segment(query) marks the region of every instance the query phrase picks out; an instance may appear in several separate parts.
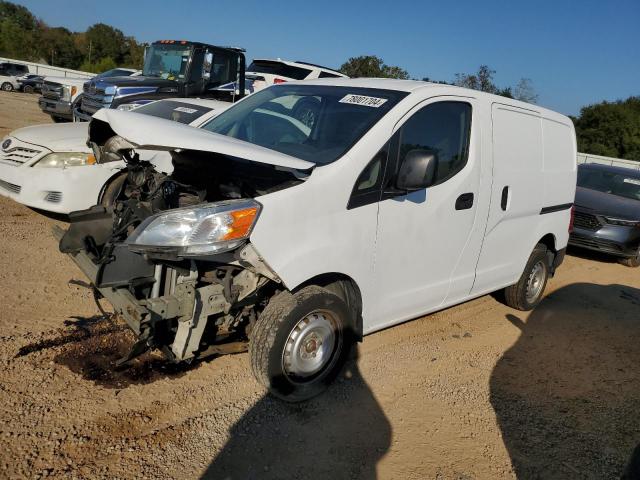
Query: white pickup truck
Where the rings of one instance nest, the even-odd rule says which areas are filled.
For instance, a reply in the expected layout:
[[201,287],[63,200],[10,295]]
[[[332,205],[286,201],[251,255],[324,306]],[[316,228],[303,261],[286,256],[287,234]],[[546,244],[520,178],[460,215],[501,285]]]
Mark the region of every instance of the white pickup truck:
[[50,115],[55,122],[73,121],[73,113],[74,109],[79,102],[82,96],[84,83],[90,78],[103,78],[117,76],[130,76],[139,73],[137,70],[125,68],[116,68],[102,73],[94,77],[90,76],[84,77],[57,77],[49,76],[45,77],[42,88],[42,95],[39,100],[39,105],[42,111]]

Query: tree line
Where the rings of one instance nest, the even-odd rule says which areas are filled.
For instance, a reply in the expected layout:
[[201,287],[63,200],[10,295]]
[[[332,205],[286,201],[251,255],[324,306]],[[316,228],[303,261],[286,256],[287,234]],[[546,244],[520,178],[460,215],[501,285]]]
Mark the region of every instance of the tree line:
[[0,56],[36,62],[42,62],[60,67],[99,73],[117,66],[141,68],[144,54],[144,45],[139,43],[132,37],[126,36],[118,29],[102,23],[95,24],[83,32],[73,32],[63,27],[52,27],[34,16],[26,7],[6,1],[0,0]]

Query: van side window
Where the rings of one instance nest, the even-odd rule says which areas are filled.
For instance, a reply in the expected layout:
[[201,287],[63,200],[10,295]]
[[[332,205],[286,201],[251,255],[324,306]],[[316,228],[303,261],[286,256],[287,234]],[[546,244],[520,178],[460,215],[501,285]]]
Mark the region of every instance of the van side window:
[[379,151],[367,165],[361,173],[355,183],[347,209],[349,209],[380,201],[381,189],[384,178],[385,170],[391,142],[389,142]]
[[472,110],[471,105],[463,102],[449,101],[443,101],[426,106],[413,115],[401,128],[399,159],[399,166],[409,151],[416,149],[432,150],[436,154],[438,161],[433,185],[443,183],[461,170],[466,165],[468,156]]

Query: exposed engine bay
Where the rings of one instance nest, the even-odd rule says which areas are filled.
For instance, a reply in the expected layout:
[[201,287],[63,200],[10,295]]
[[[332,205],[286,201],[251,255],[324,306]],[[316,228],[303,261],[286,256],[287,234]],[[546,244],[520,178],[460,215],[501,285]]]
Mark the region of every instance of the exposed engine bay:
[[176,209],[186,209],[250,199],[299,184],[304,180],[305,175],[292,170],[215,153],[190,150],[175,150],[171,152],[174,171],[170,174],[158,172],[150,162],[140,160],[134,148],[110,129],[107,123],[93,120],[90,132],[91,147],[100,155],[120,155],[126,162],[126,178],[117,192],[115,202],[109,206],[97,206],[70,214],[71,225],[60,240],[60,250],[71,255],[89,277],[101,295],[107,298],[138,336],[138,340],[123,363],[150,349],[159,348],[171,360],[182,361],[214,354],[245,351],[252,324],[271,297],[284,288],[279,279],[262,260],[245,236],[236,241],[230,249],[212,252],[182,254],[176,250],[142,247],[134,248],[130,241],[132,234],[165,212]]

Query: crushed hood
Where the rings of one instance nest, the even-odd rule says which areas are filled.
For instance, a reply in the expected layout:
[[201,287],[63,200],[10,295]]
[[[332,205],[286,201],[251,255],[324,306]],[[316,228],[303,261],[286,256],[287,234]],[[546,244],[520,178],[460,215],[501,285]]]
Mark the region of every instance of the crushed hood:
[[123,138],[138,148],[149,150],[163,150],[168,151],[180,149],[217,153],[260,163],[296,170],[308,170],[314,167],[313,163],[237,139],[181,124],[172,121],[131,112],[108,109],[102,109],[95,113],[92,121],[96,120],[106,122],[116,134]]
[[67,123],[38,125],[21,128],[16,130],[11,133],[12,136],[24,142],[43,147],[55,152],[63,152],[67,151],[82,152],[91,152],[91,149],[86,145],[86,141],[88,133],[88,123]]

